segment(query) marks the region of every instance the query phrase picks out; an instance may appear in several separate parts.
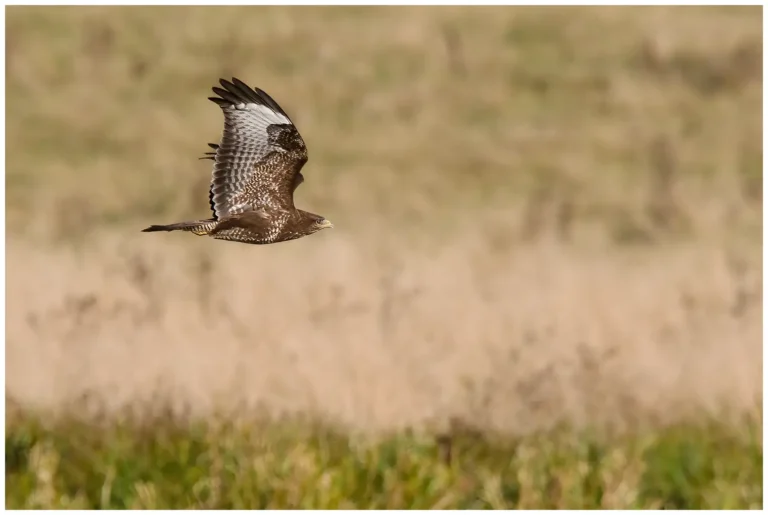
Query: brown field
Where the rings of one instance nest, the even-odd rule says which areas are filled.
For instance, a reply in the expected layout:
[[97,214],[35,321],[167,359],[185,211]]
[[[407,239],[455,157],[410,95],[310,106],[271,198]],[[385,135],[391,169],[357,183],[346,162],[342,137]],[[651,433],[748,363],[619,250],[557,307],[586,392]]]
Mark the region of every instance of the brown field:
[[[7,251],[6,394],[16,405],[49,411],[172,411],[202,416],[233,409],[239,414],[312,414],[366,431],[459,422],[521,434],[563,422],[612,428],[669,423],[705,413],[723,418],[762,414],[762,8],[458,8],[95,8],[9,7],[7,11],[6,182]],[[296,203],[333,221],[337,228],[286,244],[252,247],[174,234],[141,234],[146,225],[206,216],[210,162],[196,160],[221,133],[222,113],[206,98],[218,79],[234,75],[269,92],[295,120],[311,153]]]

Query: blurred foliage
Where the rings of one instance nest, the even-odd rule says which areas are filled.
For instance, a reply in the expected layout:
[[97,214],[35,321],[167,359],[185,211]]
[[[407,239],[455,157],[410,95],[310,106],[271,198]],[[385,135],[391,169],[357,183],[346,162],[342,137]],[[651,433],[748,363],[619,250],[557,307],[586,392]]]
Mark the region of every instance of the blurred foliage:
[[[349,229],[367,230],[371,219],[399,220],[398,233],[414,230],[421,238],[487,207],[523,206],[523,233],[536,236],[550,226],[570,240],[581,225],[596,225],[615,243],[651,242],[670,230],[674,236],[713,232],[713,225],[745,227],[762,214],[762,28],[760,7],[306,7],[25,7],[7,9],[7,121],[9,230],[70,240],[101,226],[205,215],[211,163],[196,160],[222,132],[221,112],[205,99],[220,77],[236,76],[269,92],[292,116],[307,143],[310,159],[305,169],[306,183],[297,192],[300,203]],[[658,140],[675,160],[661,166],[656,158]],[[34,193],[38,201],[32,217],[27,199]],[[659,182],[659,165],[669,180]]]
[[742,432],[715,423],[669,427],[612,437],[561,430],[513,438],[487,434],[454,432],[434,437],[407,432],[372,438],[358,437],[333,428],[308,422],[236,423],[182,423],[168,417],[142,424],[128,422],[92,423],[70,420],[47,424],[25,414],[6,428],[6,476],[7,508],[154,508],[161,509],[206,508],[231,509],[280,508],[476,509],[487,508],[609,508],[736,509],[762,507],[762,433],[754,424]]

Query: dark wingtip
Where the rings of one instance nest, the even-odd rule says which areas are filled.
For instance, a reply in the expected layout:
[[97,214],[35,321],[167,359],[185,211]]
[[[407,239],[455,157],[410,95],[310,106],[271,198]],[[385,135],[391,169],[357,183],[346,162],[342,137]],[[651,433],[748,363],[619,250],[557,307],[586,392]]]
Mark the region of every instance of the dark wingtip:
[[249,86],[243,81],[236,77],[233,77],[232,80],[232,84],[242,87],[247,88],[245,89],[250,89],[250,86]]
[[[206,152],[203,157],[198,158],[201,160],[215,160],[215,157],[217,152]],[[213,143],[208,143],[208,146],[213,149],[217,151],[219,147],[219,144]]]
[[154,232],[161,231],[165,229],[165,226],[159,225],[152,225],[142,230],[141,232]]
[[231,82],[223,78],[219,78],[219,83],[224,89],[214,86],[212,90],[217,96],[207,98],[224,109],[234,104],[244,103],[243,102],[263,105],[284,116],[290,120],[290,117],[274,99],[264,91],[257,87],[252,87],[240,79],[233,77]]

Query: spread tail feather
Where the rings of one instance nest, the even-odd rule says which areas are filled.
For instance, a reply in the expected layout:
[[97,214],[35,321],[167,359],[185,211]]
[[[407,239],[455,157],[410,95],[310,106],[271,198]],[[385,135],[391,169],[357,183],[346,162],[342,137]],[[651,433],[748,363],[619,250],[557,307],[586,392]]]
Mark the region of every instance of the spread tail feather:
[[203,220],[177,223],[166,225],[152,225],[142,230],[142,232],[175,231],[180,230],[190,232],[200,236],[209,234],[217,225],[217,221],[211,219],[207,220]]

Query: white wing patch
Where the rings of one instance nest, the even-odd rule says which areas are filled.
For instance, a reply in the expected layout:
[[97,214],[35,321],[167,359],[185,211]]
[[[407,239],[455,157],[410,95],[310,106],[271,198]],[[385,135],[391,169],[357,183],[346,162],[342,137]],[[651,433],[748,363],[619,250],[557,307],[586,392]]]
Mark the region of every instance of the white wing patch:
[[228,109],[252,111],[258,114],[258,116],[268,121],[267,125],[272,124],[291,124],[290,120],[281,114],[265,106],[256,104],[249,104],[241,103]]

